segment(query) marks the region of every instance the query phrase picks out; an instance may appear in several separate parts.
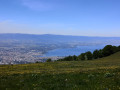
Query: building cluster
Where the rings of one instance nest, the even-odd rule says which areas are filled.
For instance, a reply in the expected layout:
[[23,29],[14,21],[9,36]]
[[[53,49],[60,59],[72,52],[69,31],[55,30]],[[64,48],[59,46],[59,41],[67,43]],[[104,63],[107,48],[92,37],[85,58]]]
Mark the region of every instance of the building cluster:
[[12,49],[8,49],[4,48],[5,49],[1,48],[3,49],[0,49],[0,64],[20,64],[31,63],[40,62],[44,62],[49,58],[53,59],[51,60],[56,60],[62,58],[60,57],[55,56],[57,57],[43,57],[42,54],[43,56],[42,52],[39,51],[39,52],[35,50],[31,50],[26,52],[24,50],[24,52],[19,49],[19,50]]

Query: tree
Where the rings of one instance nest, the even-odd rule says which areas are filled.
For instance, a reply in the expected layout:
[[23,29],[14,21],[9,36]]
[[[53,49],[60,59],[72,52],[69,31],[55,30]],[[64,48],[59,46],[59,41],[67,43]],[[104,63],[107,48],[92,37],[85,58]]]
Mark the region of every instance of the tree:
[[[92,60],[94,57],[94,59],[101,58],[105,56],[108,56],[119,51],[120,51],[120,46],[116,47],[117,46],[107,45],[102,49],[99,50],[95,50],[93,53],[93,54],[89,51],[85,53],[81,53],[79,56],[73,55],[75,56],[69,56],[62,59],[57,60],[59,61],[69,61],[82,60]],[[49,60],[48,59],[48,61],[49,61]]]
[[104,47],[102,51],[103,51],[103,55],[106,56],[108,56],[114,53],[114,49],[112,45],[108,45]]
[[87,58],[87,60],[92,60],[93,58],[93,54],[89,51],[85,53],[85,54]]
[[95,50],[93,53],[93,58],[95,59],[99,58],[99,50]]
[[73,56],[73,60],[77,61],[75,60],[77,60],[77,56],[75,55]]
[[120,51],[120,46],[116,47],[118,48],[118,51]]
[[65,61],[73,61],[73,57],[71,56],[67,56],[69,57],[66,57],[62,60]]
[[112,46],[113,52],[114,53],[118,52],[119,50],[117,46]]
[[37,63],[39,63],[39,61],[34,62]]
[[85,60],[85,53],[81,53],[78,57],[78,60]]
[[103,50],[101,48],[99,51],[99,58],[102,58],[103,56]]
[[45,61],[47,62],[51,62],[52,60],[50,58]]

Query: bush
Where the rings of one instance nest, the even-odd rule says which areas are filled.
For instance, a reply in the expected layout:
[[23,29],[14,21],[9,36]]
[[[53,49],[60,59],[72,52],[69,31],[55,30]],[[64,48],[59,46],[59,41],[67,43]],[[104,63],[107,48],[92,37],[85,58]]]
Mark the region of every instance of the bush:
[[91,79],[95,76],[92,74],[91,74],[87,76],[89,77],[87,78]]
[[111,74],[112,73],[107,73],[103,76],[107,77],[111,77],[115,75],[115,73]]

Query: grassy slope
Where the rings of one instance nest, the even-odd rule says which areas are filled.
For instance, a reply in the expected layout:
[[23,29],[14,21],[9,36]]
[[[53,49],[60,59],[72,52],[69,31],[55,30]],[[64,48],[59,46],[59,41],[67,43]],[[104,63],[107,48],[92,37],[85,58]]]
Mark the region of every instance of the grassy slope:
[[[36,64],[32,64],[16,65],[1,65],[0,68],[0,76],[1,74],[0,81],[0,90],[4,90],[7,88],[8,90],[15,89],[25,89],[23,90],[29,89],[33,89],[37,90],[42,89],[63,89],[61,90],[67,89],[71,89],[90,90],[110,90],[108,89],[116,90],[120,90],[120,52],[119,52],[115,54],[98,60],[86,61],[76,61],[64,62],[66,61],[60,62],[41,63]],[[105,76],[106,72],[107,74],[108,72],[112,75]]]

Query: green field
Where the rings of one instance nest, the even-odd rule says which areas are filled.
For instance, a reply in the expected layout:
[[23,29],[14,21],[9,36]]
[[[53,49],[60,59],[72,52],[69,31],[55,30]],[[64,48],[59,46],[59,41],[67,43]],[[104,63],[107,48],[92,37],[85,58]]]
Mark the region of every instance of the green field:
[[120,52],[119,52],[110,56],[103,58],[95,60],[83,61],[66,61],[52,62],[40,63],[32,64],[14,65],[1,65],[0,68],[0,90],[120,90]]

